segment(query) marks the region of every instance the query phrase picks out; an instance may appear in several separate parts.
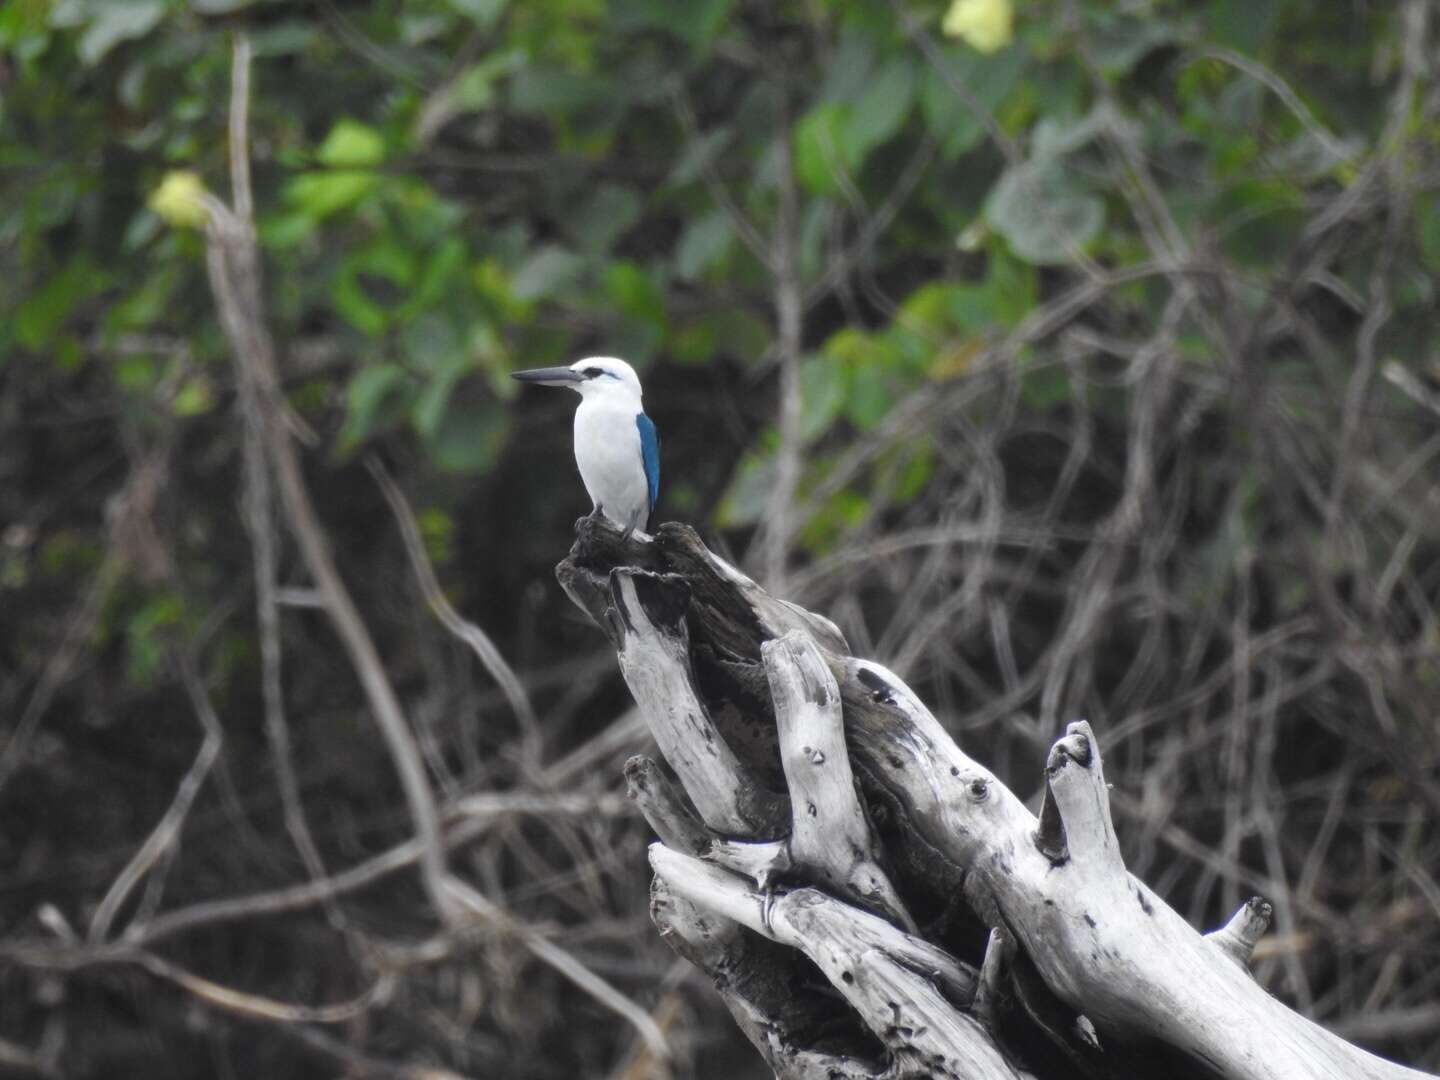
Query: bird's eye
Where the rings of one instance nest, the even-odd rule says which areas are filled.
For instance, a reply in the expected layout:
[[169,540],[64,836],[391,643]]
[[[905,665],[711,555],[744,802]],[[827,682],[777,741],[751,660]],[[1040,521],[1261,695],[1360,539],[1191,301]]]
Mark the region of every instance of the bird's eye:
[[603,369],[596,367],[590,367],[582,370],[581,374],[588,378],[596,378],[606,373]]

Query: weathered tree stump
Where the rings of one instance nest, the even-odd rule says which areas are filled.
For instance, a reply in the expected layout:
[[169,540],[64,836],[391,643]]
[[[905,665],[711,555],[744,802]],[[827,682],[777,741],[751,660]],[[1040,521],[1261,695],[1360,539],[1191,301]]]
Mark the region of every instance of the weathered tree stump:
[[776,598],[707,550],[690,528],[667,523],[653,536],[623,535],[588,518],[556,575],[571,598],[612,637],[626,679],[679,786],[651,759],[633,758],[626,770],[631,791],[661,840],[651,847],[653,920],[668,943],[711,977],[737,1022],[781,1078],[1225,1077],[1240,1080],[1399,1078],[1425,1075],[1362,1051],[1284,1006],[1250,978],[1249,952],[1270,921],[1269,905],[1255,897],[1223,928],[1203,936],[1125,868],[1114,833],[1099,747],[1087,723],[1074,723],[1050,750],[1039,819],[987,769],[966,755],[901,680],[880,665],[849,656],[845,639],[831,621]]

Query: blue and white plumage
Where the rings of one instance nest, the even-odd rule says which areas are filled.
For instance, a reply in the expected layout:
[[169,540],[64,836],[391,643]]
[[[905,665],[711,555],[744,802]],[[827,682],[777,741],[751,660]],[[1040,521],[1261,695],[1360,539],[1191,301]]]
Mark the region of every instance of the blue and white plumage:
[[659,446],[655,425],[643,411],[641,385],[633,369],[625,361],[609,357],[590,357],[566,367],[543,368],[511,373],[517,380],[571,388],[582,396],[574,420],[574,453],[581,477],[596,511],[624,530],[645,529],[659,494]]

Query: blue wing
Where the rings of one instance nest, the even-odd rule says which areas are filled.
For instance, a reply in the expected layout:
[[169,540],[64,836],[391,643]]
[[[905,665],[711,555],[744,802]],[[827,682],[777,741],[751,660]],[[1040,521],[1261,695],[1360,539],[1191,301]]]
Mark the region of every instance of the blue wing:
[[636,422],[639,433],[643,464],[648,486],[649,508],[652,513],[658,497],[659,483],[659,443],[657,431],[649,417],[642,412],[636,415]]

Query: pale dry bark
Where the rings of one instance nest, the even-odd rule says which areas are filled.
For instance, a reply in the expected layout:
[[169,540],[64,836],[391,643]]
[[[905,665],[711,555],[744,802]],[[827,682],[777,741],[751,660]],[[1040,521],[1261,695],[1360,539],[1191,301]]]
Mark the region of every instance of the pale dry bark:
[[1246,963],[1272,912],[1259,897],[1245,904],[1227,926],[1203,936],[1125,868],[1112,822],[1099,746],[1087,723],[1073,723],[1051,749],[1038,819],[995,775],[965,753],[899,678],[878,664],[852,657],[833,623],[771,596],[709,552],[689,528],[666,524],[652,537],[621,535],[589,521],[557,573],[568,594],[612,636],[628,683],[680,785],[653,760],[634,759],[627,770],[631,793],[662,840],[651,848],[653,921],[676,950],[711,976],[739,1025],[780,1077],[1223,1077],[1241,1080],[1324,1077],[1384,1080],[1424,1075],[1356,1048],[1286,1007],[1252,979]]

